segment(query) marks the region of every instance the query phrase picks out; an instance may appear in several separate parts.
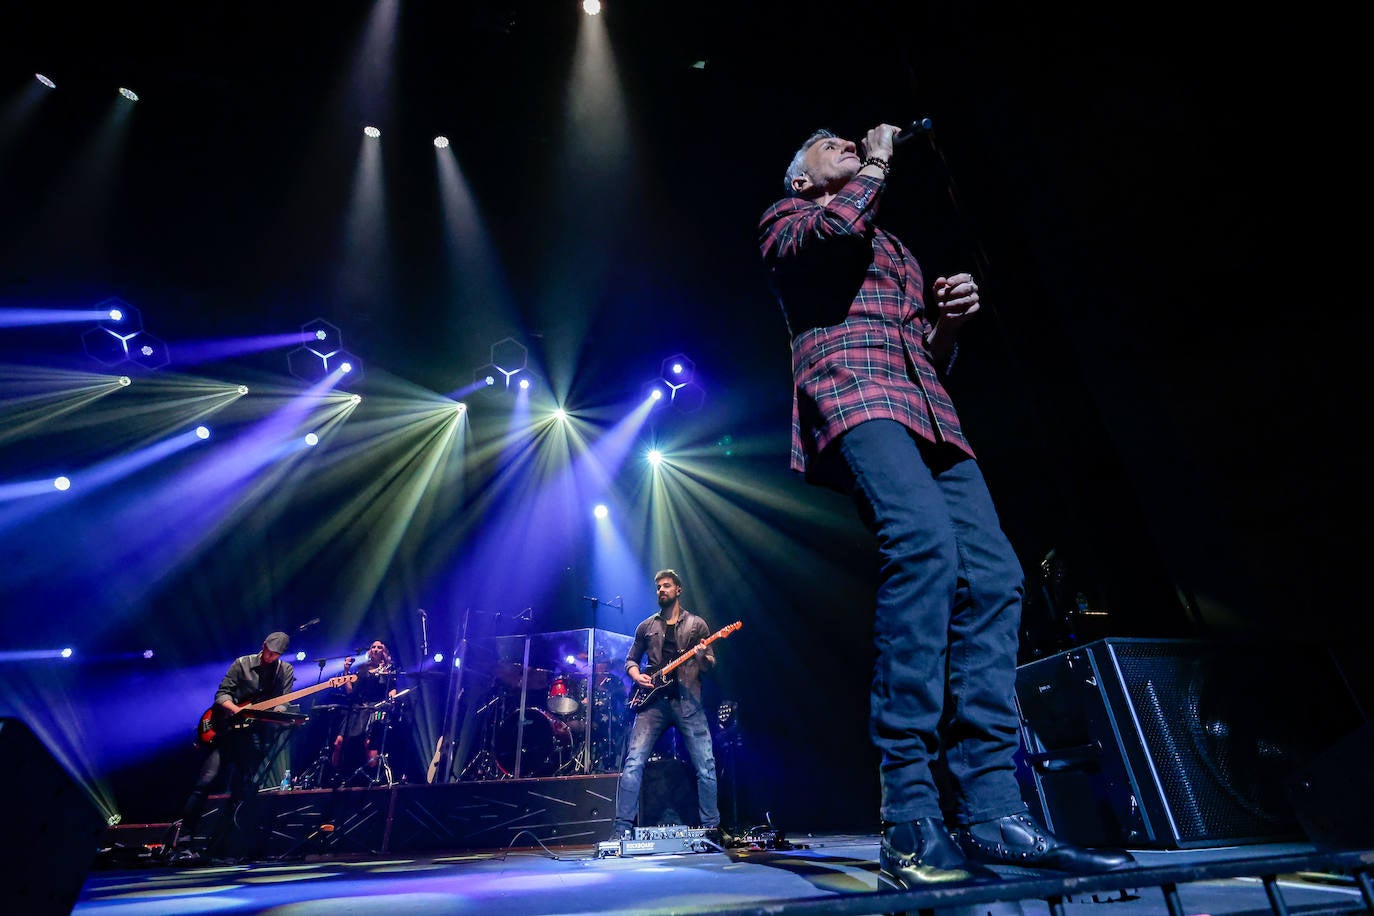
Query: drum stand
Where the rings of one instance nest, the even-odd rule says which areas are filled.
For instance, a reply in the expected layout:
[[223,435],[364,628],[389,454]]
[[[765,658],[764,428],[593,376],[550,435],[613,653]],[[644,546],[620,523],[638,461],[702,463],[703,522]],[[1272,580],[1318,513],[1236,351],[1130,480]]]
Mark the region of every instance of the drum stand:
[[[506,774],[501,770],[493,749],[496,741],[496,732],[502,717],[498,715],[492,715],[483,729],[484,733],[478,751],[459,774],[458,780],[489,780],[505,778]],[[504,694],[498,693],[472,715],[479,716],[487,712],[505,699]]]
[[589,762],[587,758],[586,748],[579,741],[579,746],[576,752],[570,755],[569,759],[561,764],[553,775],[561,776],[585,774],[589,772]]
[[[580,717],[570,717],[574,719],[580,718],[583,726],[583,733],[580,738],[576,737],[576,731],[570,729],[570,733],[573,737],[569,758],[560,765],[554,775],[586,775],[591,773],[595,755],[595,737],[591,734],[593,715],[588,711],[583,711]],[[565,724],[569,724],[565,719]]]
[[376,766],[372,768],[367,761],[354,773],[354,777],[361,776],[368,780],[369,787],[375,787],[382,784],[383,775],[386,787],[391,787],[394,781],[388,755],[386,751],[386,745],[390,729],[388,725],[383,733]]
[[383,777],[387,788],[395,784],[387,750],[387,745],[396,717],[396,702],[408,689],[373,706],[374,711],[383,717],[375,722],[382,730],[376,766],[372,768],[370,758],[349,778],[350,782],[360,775],[367,779],[370,788],[383,784]]
[[331,766],[332,750],[332,745],[326,744],[321,750],[315,761],[304,771],[294,781],[298,788],[325,788],[325,780]]

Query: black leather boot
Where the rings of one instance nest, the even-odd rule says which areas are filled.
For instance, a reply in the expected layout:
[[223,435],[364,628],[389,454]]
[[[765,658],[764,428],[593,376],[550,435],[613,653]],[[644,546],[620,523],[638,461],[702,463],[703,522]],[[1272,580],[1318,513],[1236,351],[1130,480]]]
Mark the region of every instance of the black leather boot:
[[908,823],[891,825],[884,830],[879,852],[880,880],[904,889],[911,889],[977,879],[997,880],[996,874],[971,862],[952,840],[941,819],[932,817]]
[[1027,813],[1018,813],[959,828],[954,832],[958,845],[970,860],[983,863],[1065,871],[1077,873],[1092,873],[1110,871],[1134,865],[1135,861],[1129,852],[1121,849],[1080,847],[1059,840]]

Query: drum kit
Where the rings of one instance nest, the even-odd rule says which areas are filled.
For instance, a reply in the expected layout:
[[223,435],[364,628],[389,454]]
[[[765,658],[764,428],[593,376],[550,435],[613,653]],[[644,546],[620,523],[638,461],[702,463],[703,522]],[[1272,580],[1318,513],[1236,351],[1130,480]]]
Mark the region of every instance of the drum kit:
[[474,713],[480,728],[478,746],[459,776],[460,780],[531,778],[617,772],[627,723],[627,692],[624,679],[600,662],[590,671],[573,668],[561,671],[508,665],[497,668],[490,690]]
[[[418,683],[399,690],[393,690],[382,701],[359,704],[337,703],[316,704],[311,710],[311,719],[318,723],[313,736],[324,741],[314,761],[293,780],[293,788],[328,788],[390,786],[396,782],[387,748],[393,731],[401,732],[405,726],[413,725],[409,713],[409,699],[418,688]],[[352,772],[341,771],[334,741],[336,736],[344,733],[346,719],[362,715],[366,720],[366,736],[369,747],[377,751],[375,766],[365,765]],[[429,672],[418,672],[414,677],[427,676]],[[405,678],[406,672],[394,672]]]

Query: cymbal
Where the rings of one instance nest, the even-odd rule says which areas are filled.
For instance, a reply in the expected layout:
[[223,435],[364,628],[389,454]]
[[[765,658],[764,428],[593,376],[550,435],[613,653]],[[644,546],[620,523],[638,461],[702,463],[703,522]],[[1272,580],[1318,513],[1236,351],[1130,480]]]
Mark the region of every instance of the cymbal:
[[524,678],[529,688],[538,689],[547,688],[552,673],[549,669],[537,668],[523,669],[519,663],[509,662],[498,667],[495,674],[497,680],[510,686],[518,686],[522,680],[522,675],[528,675]]
[[396,672],[397,676],[423,679],[430,679],[445,678],[449,675],[447,671],[430,669],[432,670],[408,671],[400,671]]

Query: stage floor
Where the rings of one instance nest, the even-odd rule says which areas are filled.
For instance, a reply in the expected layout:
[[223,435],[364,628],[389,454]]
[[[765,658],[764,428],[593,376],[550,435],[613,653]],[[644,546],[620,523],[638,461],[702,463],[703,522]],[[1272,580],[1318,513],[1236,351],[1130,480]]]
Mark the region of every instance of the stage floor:
[[[994,899],[1019,899],[1025,914],[1096,913],[1111,916],[1179,913],[1216,915],[1271,912],[1364,912],[1374,851],[1321,852],[1306,844],[1238,846],[1203,850],[1137,852],[1140,868],[1107,876],[1065,878],[1045,872],[999,869],[1005,881],[974,888],[913,892],[880,891],[877,876],[878,836],[784,834],[769,846],[647,855],[598,855],[598,846],[537,846],[444,855],[321,858],[180,869],[154,864],[119,870],[92,870],[72,913],[81,914],[362,914],[553,914],[590,913],[639,914],[914,913],[926,906],[982,903]],[[1176,887],[1178,909],[1170,909],[1169,887]]]

